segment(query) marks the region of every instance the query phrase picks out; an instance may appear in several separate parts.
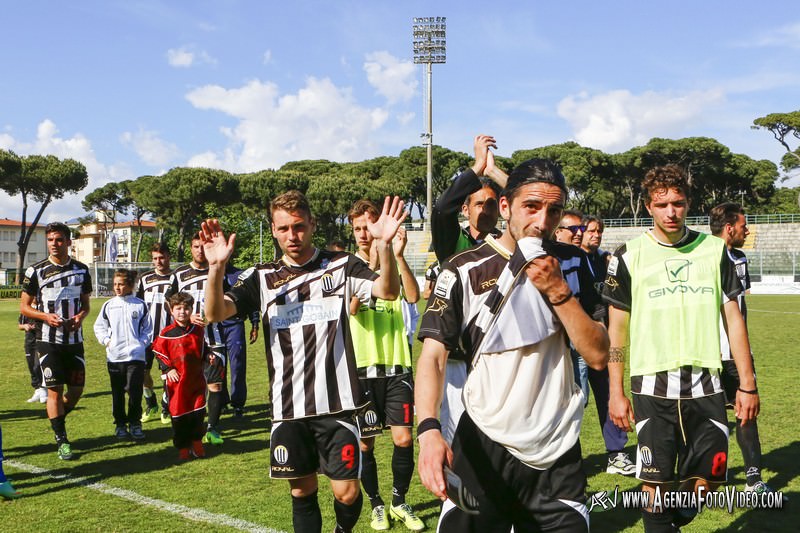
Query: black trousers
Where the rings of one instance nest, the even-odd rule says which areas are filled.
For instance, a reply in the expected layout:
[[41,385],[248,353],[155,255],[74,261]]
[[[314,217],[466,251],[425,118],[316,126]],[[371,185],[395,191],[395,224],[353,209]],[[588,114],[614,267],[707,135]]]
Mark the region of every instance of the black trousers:
[[201,440],[205,432],[204,420],[205,416],[205,409],[201,409],[176,417],[171,418],[173,430],[173,443],[176,448],[181,449],[190,447],[192,441]]
[[[145,361],[131,361],[129,362],[108,362],[107,364],[111,387],[113,416],[115,425],[119,426],[127,424],[136,425],[141,424],[143,386],[145,365]],[[127,409],[125,399],[126,392],[128,394]]]

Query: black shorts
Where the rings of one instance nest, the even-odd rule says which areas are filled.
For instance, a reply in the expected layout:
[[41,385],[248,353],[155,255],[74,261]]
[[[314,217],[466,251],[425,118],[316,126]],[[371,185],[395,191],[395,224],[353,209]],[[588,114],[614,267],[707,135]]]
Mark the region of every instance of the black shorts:
[[48,343],[49,342],[36,342],[36,352],[39,359],[43,377],[43,387],[54,387],[64,385],[82,387],[85,383],[85,363],[83,343],[65,345]]
[[453,472],[459,477],[464,488],[477,502],[478,514],[468,514],[458,508],[454,508],[442,516],[438,531],[483,532],[508,532],[512,525],[517,532],[551,531],[589,532],[589,517],[586,505],[586,477],[582,467],[581,450],[579,440],[549,468],[544,470],[535,469],[519,461],[503,446],[487,438],[466,413],[460,418],[453,442]]
[[360,439],[353,412],[347,412],[293,420],[286,420],[273,423],[270,438],[270,478],[291,479],[304,477],[319,471],[333,480],[350,480],[359,479],[361,466]]
[[[736,395],[737,391],[740,386],[740,381],[737,369],[734,360],[722,360],[722,369],[720,373],[720,379],[725,395],[726,405],[732,409],[735,405]],[[755,369],[753,361],[754,373],[755,378]]]
[[727,478],[728,427],[723,394],[718,394],[692,399],[668,399],[638,394],[633,394],[633,404],[638,438],[636,478],[651,483],[667,483],[675,480],[675,467],[677,459],[678,481],[683,482],[693,479],[702,479],[712,482],[724,482]]
[[360,379],[361,386],[368,404],[361,412],[357,420],[362,437],[371,437],[381,434],[384,426],[413,427],[414,403],[413,375],[409,373],[400,375],[378,378],[364,378]]
[[226,369],[224,348],[215,347],[213,352],[221,354],[221,357],[215,357],[213,363],[205,362],[204,365],[204,374],[207,384],[216,384],[225,382],[226,376]]

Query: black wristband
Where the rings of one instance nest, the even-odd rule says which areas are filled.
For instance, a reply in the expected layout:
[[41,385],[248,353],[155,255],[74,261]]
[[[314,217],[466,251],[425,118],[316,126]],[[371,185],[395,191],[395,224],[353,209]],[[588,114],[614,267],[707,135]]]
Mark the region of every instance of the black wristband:
[[758,394],[758,388],[756,388],[752,390],[745,390],[740,387],[737,390],[743,393],[748,394],[754,395]]
[[570,289],[570,292],[562,299],[556,302],[548,302],[553,306],[559,306],[565,303],[570,300],[573,296],[573,293]]
[[439,420],[433,417],[429,417],[421,421],[417,426],[417,437],[427,431],[435,429],[441,431],[441,424]]

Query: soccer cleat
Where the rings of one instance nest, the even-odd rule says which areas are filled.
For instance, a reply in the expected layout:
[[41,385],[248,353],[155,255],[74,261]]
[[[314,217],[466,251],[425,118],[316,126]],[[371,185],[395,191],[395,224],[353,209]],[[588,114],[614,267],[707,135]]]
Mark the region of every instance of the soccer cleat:
[[416,516],[411,506],[405,502],[397,506],[391,505],[389,509],[390,517],[402,522],[406,528],[412,531],[422,531],[425,527],[424,523]]
[[40,402],[40,389],[36,388],[30,398],[25,401],[28,403]]
[[619,452],[615,454],[609,454],[608,463],[606,472],[610,474],[633,475],[636,471],[636,466],[634,462],[632,462],[628,454],[624,452]]
[[165,425],[170,424],[171,420],[171,416],[168,412],[162,411],[160,418],[161,423]]
[[71,460],[73,457],[73,453],[71,449],[71,446],[69,442],[64,442],[59,445],[58,450],[58,455],[61,460]]
[[220,434],[215,430],[208,430],[202,440],[203,443],[209,443],[215,446],[222,445],[224,441]]
[[[760,480],[753,484],[754,485],[745,484],[745,492],[754,492],[759,495],[769,493],[776,492],[764,482]],[[788,497],[784,495],[782,499],[784,501],[788,501]]]
[[41,403],[45,403],[47,402],[48,394],[48,389],[44,387],[42,387],[38,389],[39,393],[39,402]]
[[140,441],[145,439],[145,435],[140,425],[130,425],[130,436],[135,440]]
[[200,440],[192,441],[191,448],[191,453],[194,457],[199,458],[204,458],[206,455],[205,450],[201,441]]
[[115,437],[120,440],[130,439],[131,435],[128,431],[127,427],[124,425],[120,425],[116,427],[115,433]]
[[386,510],[384,505],[379,505],[372,509],[370,527],[374,530],[382,531],[383,530],[388,530],[390,527],[390,523],[388,518],[386,514]]
[[0,497],[8,499],[15,499],[21,496],[19,492],[15,490],[10,481],[6,481],[0,484]]
[[190,449],[188,448],[180,448],[179,451],[178,459],[181,461],[186,461],[190,459],[191,458],[190,453]]
[[143,423],[147,422],[152,419],[155,419],[156,415],[158,415],[159,410],[158,406],[153,406],[151,407],[147,407],[144,411],[141,418],[141,422]]

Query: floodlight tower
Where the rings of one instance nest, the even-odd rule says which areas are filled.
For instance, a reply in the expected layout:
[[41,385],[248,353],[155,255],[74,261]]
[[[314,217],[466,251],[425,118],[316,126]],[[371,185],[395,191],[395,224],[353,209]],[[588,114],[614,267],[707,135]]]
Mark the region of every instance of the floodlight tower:
[[414,64],[426,64],[426,114],[425,118],[426,126],[426,132],[421,134],[423,145],[427,147],[427,188],[426,213],[429,223],[432,210],[432,145],[432,63],[446,63],[446,17],[414,17],[413,22],[413,42]]

